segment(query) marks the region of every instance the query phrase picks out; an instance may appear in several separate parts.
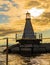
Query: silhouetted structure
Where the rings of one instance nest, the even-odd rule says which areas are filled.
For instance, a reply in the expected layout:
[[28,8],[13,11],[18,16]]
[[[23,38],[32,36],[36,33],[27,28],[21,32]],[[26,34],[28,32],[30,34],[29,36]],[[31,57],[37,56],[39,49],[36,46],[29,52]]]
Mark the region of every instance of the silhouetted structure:
[[31,23],[31,18],[30,13],[27,12],[26,15],[26,21],[24,30],[23,34],[22,39],[19,39],[16,41],[20,43],[19,49],[21,54],[24,53],[25,55],[27,51],[27,53],[30,52],[28,53],[33,54],[33,48],[35,47],[32,47],[36,44],[40,44],[40,41],[42,41],[42,34],[38,34],[39,38],[36,37],[37,34],[35,34]]
[[30,13],[27,12],[26,15],[26,22],[23,35],[22,38],[23,39],[18,39],[17,41],[22,44],[22,43],[26,43],[24,44],[28,43],[35,44],[39,44],[40,42],[41,40],[42,42],[42,34],[38,34],[39,37],[40,38],[36,38],[36,36],[37,34],[35,34],[31,23],[31,18]]
[[34,38],[34,32],[31,22],[30,13],[26,13],[26,22],[23,35],[22,38],[24,38],[27,39],[25,38],[32,39]]
[[[30,13],[27,12],[26,15],[26,22],[23,34],[21,39],[17,39],[16,42],[19,42],[19,44],[13,45],[8,48],[9,49],[8,52],[11,53],[18,53],[22,55],[29,56],[31,56],[35,54],[48,53],[50,53],[50,44],[49,43],[45,44],[47,43],[42,44],[41,40],[42,42],[42,34],[38,34],[34,32],[31,22],[31,18]],[[5,48],[4,53],[6,50]]]

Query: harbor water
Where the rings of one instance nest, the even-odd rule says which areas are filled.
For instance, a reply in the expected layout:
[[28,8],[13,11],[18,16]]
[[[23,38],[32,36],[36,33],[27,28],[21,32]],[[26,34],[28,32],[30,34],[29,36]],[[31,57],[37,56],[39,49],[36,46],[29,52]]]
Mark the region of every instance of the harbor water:
[[[24,57],[20,55],[16,54],[9,54],[8,57],[8,65],[50,65],[50,54],[42,54],[39,56],[33,57],[35,56],[31,57]],[[0,65],[6,65],[6,54],[4,54],[2,53],[5,48],[6,47],[0,47]]]

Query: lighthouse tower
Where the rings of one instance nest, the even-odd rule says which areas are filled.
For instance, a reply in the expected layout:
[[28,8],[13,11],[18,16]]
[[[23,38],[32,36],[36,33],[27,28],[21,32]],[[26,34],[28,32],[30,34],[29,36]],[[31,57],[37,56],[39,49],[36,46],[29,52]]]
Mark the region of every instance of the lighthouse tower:
[[34,32],[31,22],[31,17],[30,13],[27,12],[26,15],[26,21],[24,31],[22,39],[23,38],[30,39],[34,38]]
[[42,35],[40,34],[38,35],[39,39],[38,37],[37,39],[37,34],[34,33],[34,30],[31,23],[31,17],[30,13],[27,12],[26,15],[26,21],[23,34],[21,39],[19,39],[16,41],[22,44],[26,43],[24,44],[39,44],[42,39]]

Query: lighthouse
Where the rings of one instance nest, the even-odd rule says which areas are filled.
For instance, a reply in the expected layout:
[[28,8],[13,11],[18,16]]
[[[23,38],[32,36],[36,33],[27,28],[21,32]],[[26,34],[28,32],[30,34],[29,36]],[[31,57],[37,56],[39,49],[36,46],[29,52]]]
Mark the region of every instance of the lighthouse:
[[24,31],[22,38],[28,39],[32,39],[36,36],[34,36],[34,32],[31,22],[31,17],[30,13],[27,12],[26,15],[26,21]]
[[[37,55],[45,53],[50,53],[50,43],[45,44],[47,43],[42,44],[42,34],[41,33],[39,34],[40,33],[36,34],[38,33],[35,34],[34,30],[31,23],[31,17],[30,13],[27,12],[26,15],[26,20],[24,21],[26,21],[23,34],[22,37],[22,38],[15,39],[17,40],[15,41],[20,43],[13,45],[8,48],[8,51],[10,53],[17,53],[22,55],[23,56],[31,56],[35,55],[35,57],[37,53]],[[7,51],[7,49],[5,49],[4,52]],[[37,38],[37,36],[38,36],[38,37]],[[41,42],[40,43],[40,41],[41,41]]]
[[37,34],[35,34],[34,30],[31,23],[31,16],[29,12],[27,12],[26,15],[26,20],[24,21],[26,21],[23,34],[21,39],[17,39],[17,42],[20,42],[18,43],[25,44],[23,43],[28,44],[40,44],[40,41],[42,41],[42,35],[40,34],[38,34],[38,38],[37,39]]

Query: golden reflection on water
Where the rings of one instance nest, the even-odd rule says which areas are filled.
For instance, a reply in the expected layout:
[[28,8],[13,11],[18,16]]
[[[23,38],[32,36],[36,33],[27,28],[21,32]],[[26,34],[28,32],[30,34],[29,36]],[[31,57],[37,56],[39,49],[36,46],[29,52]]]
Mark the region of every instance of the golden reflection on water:
[[[24,57],[20,55],[16,54],[9,54],[8,59],[8,65],[50,65],[50,54],[43,54],[39,56],[33,57]],[[6,54],[4,54],[0,53],[0,65],[6,65]],[[1,51],[2,49],[2,52],[4,48],[0,48]]]

